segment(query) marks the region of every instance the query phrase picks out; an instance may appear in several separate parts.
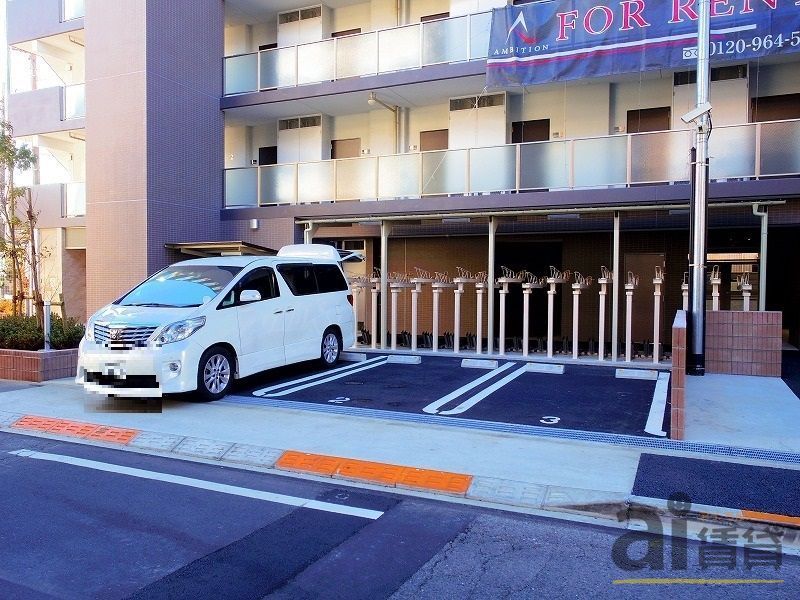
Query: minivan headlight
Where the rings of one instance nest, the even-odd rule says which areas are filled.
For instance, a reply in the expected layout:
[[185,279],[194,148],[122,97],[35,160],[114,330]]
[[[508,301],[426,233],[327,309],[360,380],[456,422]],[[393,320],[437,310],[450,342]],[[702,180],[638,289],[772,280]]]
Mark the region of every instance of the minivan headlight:
[[95,341],[94,332],[94,317],[89,318],[85,326],[85,336],[84,336],[87,341],[93,342]]
[[162,345],[171,343],[181,341],[187,338],[202,327],[203,327],[206,321],[206,317],[197,317],[176,322],[166,326],[162,330],[158,335],[155,340],[158,345]]

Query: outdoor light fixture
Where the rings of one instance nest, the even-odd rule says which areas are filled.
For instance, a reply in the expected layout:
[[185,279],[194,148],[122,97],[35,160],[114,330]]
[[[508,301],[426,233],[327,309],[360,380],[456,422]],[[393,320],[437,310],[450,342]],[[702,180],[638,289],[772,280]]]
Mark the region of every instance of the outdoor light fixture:
[[391,105],[379,99],[374,91],[370,92],[367,101],[369,105],[373,106],[377,104],[395,113],[397,112],[398,107],[394,105]]

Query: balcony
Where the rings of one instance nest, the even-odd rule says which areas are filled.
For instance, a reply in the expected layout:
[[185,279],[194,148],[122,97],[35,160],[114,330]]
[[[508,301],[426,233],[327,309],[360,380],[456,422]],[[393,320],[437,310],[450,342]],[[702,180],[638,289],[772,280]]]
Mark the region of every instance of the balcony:
[[85,128],[85,121],[81,113],[85,114],[84,105],[84,85],[77,86],[53,87],[18,93],[14,93],[9,96],[8,114],[9,121],[13,124],[15,137],[19,137],[44,133],[80,129]]
[[484,12],[323,40],[307,44],[272,49],[224,58],[224,94],[229,95],[296,86],[419,68],[425,66],[461,62],[486,58],[491,22],[491,12]]
[[[325,202],[380,200],[448,195],[621,187],[687,181],[691,178],[688,157],[693,133],[688,130],[679,130],[538,142],[487,147],[273,165],[225,170],[225,208],[305,204]],[[711,180],[749,179],[800,174],[800,119],[717,127],[710,139]]]
[[41,228],[55,228],[77,224],[74,219],[85,216],[86,208],[85,182],[73,182],[71,183],[55,183],[35,185],[32,189],[32,197],[34,206],[38,213],[37,226]]
[[12,45],[61,33],[81,30],[84,26],[85,0],[18,0],[11,2],[6,2],[7,10],[7,42]]

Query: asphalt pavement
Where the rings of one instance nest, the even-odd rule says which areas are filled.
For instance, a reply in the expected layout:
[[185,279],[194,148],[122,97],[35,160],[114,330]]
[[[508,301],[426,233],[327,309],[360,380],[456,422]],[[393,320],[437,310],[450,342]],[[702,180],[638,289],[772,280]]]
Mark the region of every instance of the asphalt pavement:
[[[5,598],[345,598],[484,598],[579,597],[662,598],[666,592],[677,598],[750,598],[759,593],[782,599],[800,596],[800,560],[774,554],[748,564],[747,549],[662,538],[616,528],[581,524],[328,483],[0,432],[0,511],[5,525],[0,532],[0,597]],[[639,561],[648,542],[651,550],[647,567]]]

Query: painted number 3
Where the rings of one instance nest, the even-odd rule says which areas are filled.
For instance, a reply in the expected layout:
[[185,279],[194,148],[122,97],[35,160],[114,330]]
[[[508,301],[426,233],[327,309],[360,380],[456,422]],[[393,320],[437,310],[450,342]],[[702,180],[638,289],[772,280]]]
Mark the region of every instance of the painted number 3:
[[540,419],[540,423],[548,425],[555,424],[559,422],[560,418],[556,416],[546,416]]

